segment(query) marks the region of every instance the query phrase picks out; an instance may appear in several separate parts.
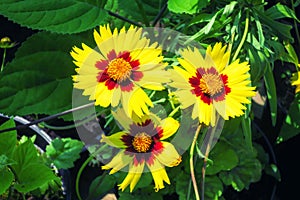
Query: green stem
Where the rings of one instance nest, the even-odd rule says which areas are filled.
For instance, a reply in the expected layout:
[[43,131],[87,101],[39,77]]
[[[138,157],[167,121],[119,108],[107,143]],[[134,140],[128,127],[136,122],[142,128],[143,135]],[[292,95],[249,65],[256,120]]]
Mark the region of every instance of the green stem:
[[94,153],[90,154],[90,155],[81,166],[77,174],[75,183],[75,187],[77,198],[80,200],[82,200],[82,197],[80,196],[79,185],[80,178],[83,171],[88,164],[94,157],[97,154],[103,150],[109,145],[105,144],[102,146],[97,150]]
[[178,112],[178,111],[180,107],[181,106],[178,106],[167,116],[172,117]]
[[10,200],[12,195],[13,190],[13,186],[11,185],[9,188],[7,200]]
[[2,49],[4,50],[3,55],[2,64],[1,65],[0,72],[2,72],[4,68],[5,59],[6,55],[6,48]]
[[200,132],[201,126],[202,125],[199,125],[194,136],[190,149],[190,171],[193,184],[195,195],[196,200],[200,200],[200,198],[197,184],[194,170],[194,151],[198,136]]
[[210,144],[208,144],[206,150],[204,158],[204,161],[202,169],[202,178],[201,189],[202,193],[201,200],[204,200],[205,183],[206,168],[207,164],[208,156],[210,149]]
[[[298,28],[297,23],[295,19],[293,19],[294,23],[294,24],[296,35],[298,42],[299,48],[300,46],[300,37]],[[296,13],[294,5],[294,0],[291,1],[292,7],[292,11],[293,9],[294,13]]]
[[143,19],[146,26],[149,27],[150,25],[150,24],[145,11],[143,7],[143,6],[139,0],[135,0],[136,3],[141,14]]
[[237,48],[235,53],[232,59],[232,61],[236,60],[237,57],[246,39],[248,31],[249,25],[249,10],[246,10],[245,28],[244,31],[243,35],[238,47]]

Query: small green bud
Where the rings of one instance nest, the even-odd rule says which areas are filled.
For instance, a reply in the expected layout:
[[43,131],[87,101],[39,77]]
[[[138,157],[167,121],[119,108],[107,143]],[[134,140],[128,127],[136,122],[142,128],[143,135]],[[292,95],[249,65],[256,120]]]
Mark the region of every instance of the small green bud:
[[0,48],[11,48],[17,45],[15,44],[17,43],[10,41],[12,40],[8,37],[5,37],[1,39],[0,42]]

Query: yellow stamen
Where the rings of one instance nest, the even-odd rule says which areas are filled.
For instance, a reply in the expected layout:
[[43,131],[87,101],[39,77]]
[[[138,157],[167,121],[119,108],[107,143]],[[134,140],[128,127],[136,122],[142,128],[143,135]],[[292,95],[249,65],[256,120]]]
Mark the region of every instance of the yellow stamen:
[[108,74],[110,78],[114,79],[116,81],[122,81],[130,77],[132,67],[131,67],[130,63],[125,60],[122,58],[116,58],[110,62],[108,66],[107,73]]
[[149,150],[152,143],[152,139],[151,138],[148,134],[144,133],[138,133],[134,138],[132,142],[132,144],[134,148],[137,152],[143,152],[143,153],[148,151]]
[[220,77],[220,76],[216,74],[212,74],[208,73],[203,75],[200,81],[200,87],[204,93],[208,94],[212,96],[222,91],[222,90],[224,86],[223,82]]

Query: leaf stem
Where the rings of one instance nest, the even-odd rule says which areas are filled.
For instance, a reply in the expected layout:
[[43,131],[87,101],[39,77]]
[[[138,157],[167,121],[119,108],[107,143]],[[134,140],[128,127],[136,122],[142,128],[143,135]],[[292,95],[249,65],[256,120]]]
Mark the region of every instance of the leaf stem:
[[249,25],[249,11],[247,8],[246,12],[245,27],[243,35],[238,47],[237,48],[234,55],[232,59],[232,61],[236,60],[237,57],[246,39],[248,31]]
[[3,51],[4,51],[3,54],[2,62],[0,70],[0,72],[2,72],[4,68],[4,66],[6,55],[6,48],[4,48]]
[[81,200],[82,200],[82,198],[80,194],[79,187],[79,183],[81,175],[83,171],[90,161],[93,159],[95,155],[105,149],[105,148],[109,145],[105,144],[102,146],[97,150],[93,153],[89,155],[89,156],[81,166],[79,170],[78,171],[76,178],[75,185],[76,194],[78,199]]
[[190,149],[190,171],[193,184],[195,195],[196,200],[200,200],[200,198],[197,184],[195,176],[194,167],[194,151],[198,136],[200,132],[201,128],[201,124],[199,124],[194,136]]

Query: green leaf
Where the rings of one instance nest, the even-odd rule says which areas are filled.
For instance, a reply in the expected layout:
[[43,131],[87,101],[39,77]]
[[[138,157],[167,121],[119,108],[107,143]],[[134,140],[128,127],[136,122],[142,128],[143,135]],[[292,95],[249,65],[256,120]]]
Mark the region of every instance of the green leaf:
[[128,18],[136,22],[142,22],[147,26],[149,26],[149,22],[154,20],[155,18],[162,8],[164,3],[167,1],[163,0],[164,1],[156,0],[149,1],[145,0],[125,0],[127,1],[122,0],[118,0],[118,7],[122,9],[120,9],[120,14],[123,16],[128,16]]
[[33,29],[44,30],[60,33],[77,33],[85,31],[93,28],[103,22],[107,15],[107,12],[99,7],[89,3],[82,2],[75,0],[44,0],[42,1],[38,0],[18,1],[6,0],[2,0],[0,4],[0,14],[5,16],[17,23],[28,27]]
[[230,171],[222,171],[219,173],[219,177],[225,185],[231,185],[235,190],[240,191],[244,189],[249,187],[250,183],[259,181],[261,176],[262,167],[260,163],[256,158],[256,153],[251,151],[251,150],[244,148],[240,145],[244,144],[240,142],[241,143],[235,147],[239,149],[235,150],[238,156],[239,160],[239,162],[237,166]]
[[0,170],[0,195],[4,193],[10,186],[14,178],[14,176],[12,172],[7,168],[3,168],[5,169]]
[[[11,158],[14,150],[16,146],[17,142],[17,132],[14,130],[6,132],[0,134],[0,155],[3,154],[7,156],[9,158]],[[0,130],[3,130],[9,128],[15,127],[15,124],[13,119],[10,119],[0,126]]]
[[271,116],[272,124],[274,127],[276,125],[277,113],[277,100],[276,87],[274,78],[271,67],[269,63],[267,63],[267,66],[264,78],[265,83],[267,91],[267,96],[269,101],[270,107],[270,112]]
[[252,150],[252,137],[251,124],[251,120],[248,116],[247,118],[243,117],[241,123],[242,121],[242,128],[245,139],[245,142],[248,148]]
[[80,158],[80,152],[82,151],[83,143],[80,141],[73,139],[69,138],[65,138],[59,139],[61,138],[55,138],[46,148],[46,153],[48,157],[52,160],[55,166],[59,169],[65,169],[70,168],[74,166],[73,162],[79,158]]
[[42,185],[56,178],[55,174],[53,172],[50,168],[43,164],[37,163],[30,163],[28,164],[22,168],[22,171],[18,172],[17,177],[18,175],[18,182],[13,186],[20,192],[26,193],[38,188]]
[[207,1],[189,0],[184,1],[180,0],[169,0],[168,3],[168,9],[173,12],[181,14],[179,13],[195,14],[198,10],[198,1],[200,5],[200,2],[208,4],[208,1],[206,0]]
[[273,6],[267,10],[266,9],[265,14],[273,19],[278,19],[285,18],[285,17],[294,19],[299,22],[300,22],[295,14],[293,10],[292,10],[288,7],[279,3],[278,3],[274,6]]
[[47,166],[43,163],[41,158],[38,156],[38,152],[31,140],[27,140],[26,142],[19,144],[16,148],[14,152],[13,158],[16,163],[11,165],[16,175],[17,179],[17,183],[15,184],[15,188],[20,192],[26,193],[33,190],[46,183],[52,180],[56,177],[52,169]]
[[118,200],[130,200],[135,199],[152,200],[163,200],[163,196],[156,192],[152,189],[152,191],[145,191],[139,190],[132,193],[126,192],[121,192],[119,193],[120,197],[119,196]]
[[297,53],[296,53],[294,48],[293,45],[289,44],[291,43],[286,43],[288,44],[285,44],[285,48],[292,59],[293,63],[297,66],[299,63]]
[[247,53],[249,58],[250,65],[251,81],[253,85],[256,85],[260,80],[264,73],[265,65],[265,60],[261,60],[261,58],[258,54],[262,52],[261,51],[256,49],[250,44],[246,42],[245,43],[245,49],[247,49]]
[[69,53],[73,45],[81,43],[82,39],[81,37],[72,35],[60,35],[43,32],[34,35],[24,42],[17,52],[14,60],[6,66],[0,74],[0,97],[0,108],[1,112],[10,115],[45,114],[54,114],[71,108],[72,96],[72,89],[73,89],[71,76],[75,73],[72,59]]
[[223,185],[220,179],[216,176],[206,176],[205,179],[205,199],[209,200],[210,199],[214,200],[218,200],[221,195],[222,195],[223,191]]
[[287,140],[299,134],[300,132],[300,96],[298,93],[295,98],[293,102],[291,104],[286,118],[282,126],[279,134],[277,139],[277,143],[279,143]]
[[95,178],[92,182],[89,188],[89,194],[87,198],[87,200],[92,199],[96,199],[105,194],[114,187],[115,183],[116,183],[116,179],[114,176],[105,174],[107,175],[102,175]]
[[273,176],[275,178],[276,178],[277,181],[281,181],[281,177],[280,172],[278,168],[275,164],[269,164],[271,165],[267,165],[265,169],[266,174]]
[[263,12],[260,11],[256,9],[254,9],[258,15],[261,22],[264,26],[268,26],[272,31],[269,31],[270,34],[278,37],[282,40],[288,40],[292,42],[294,41],[290,31],[291,31],[292,27],[293,26],[282,23],[278,22],[274,20]]
[[207,167],[206,174],[208,175],[212,175],[224,170],[225,171],[231,170],[233,168],[237,166],[238,162],[238,158],[234,150],[227,144],[223,142],[218,142],[215,146],[215,147],[211,152],[209,156],[209,160],[210,159],[213,161],[212,165],[208,165]]

